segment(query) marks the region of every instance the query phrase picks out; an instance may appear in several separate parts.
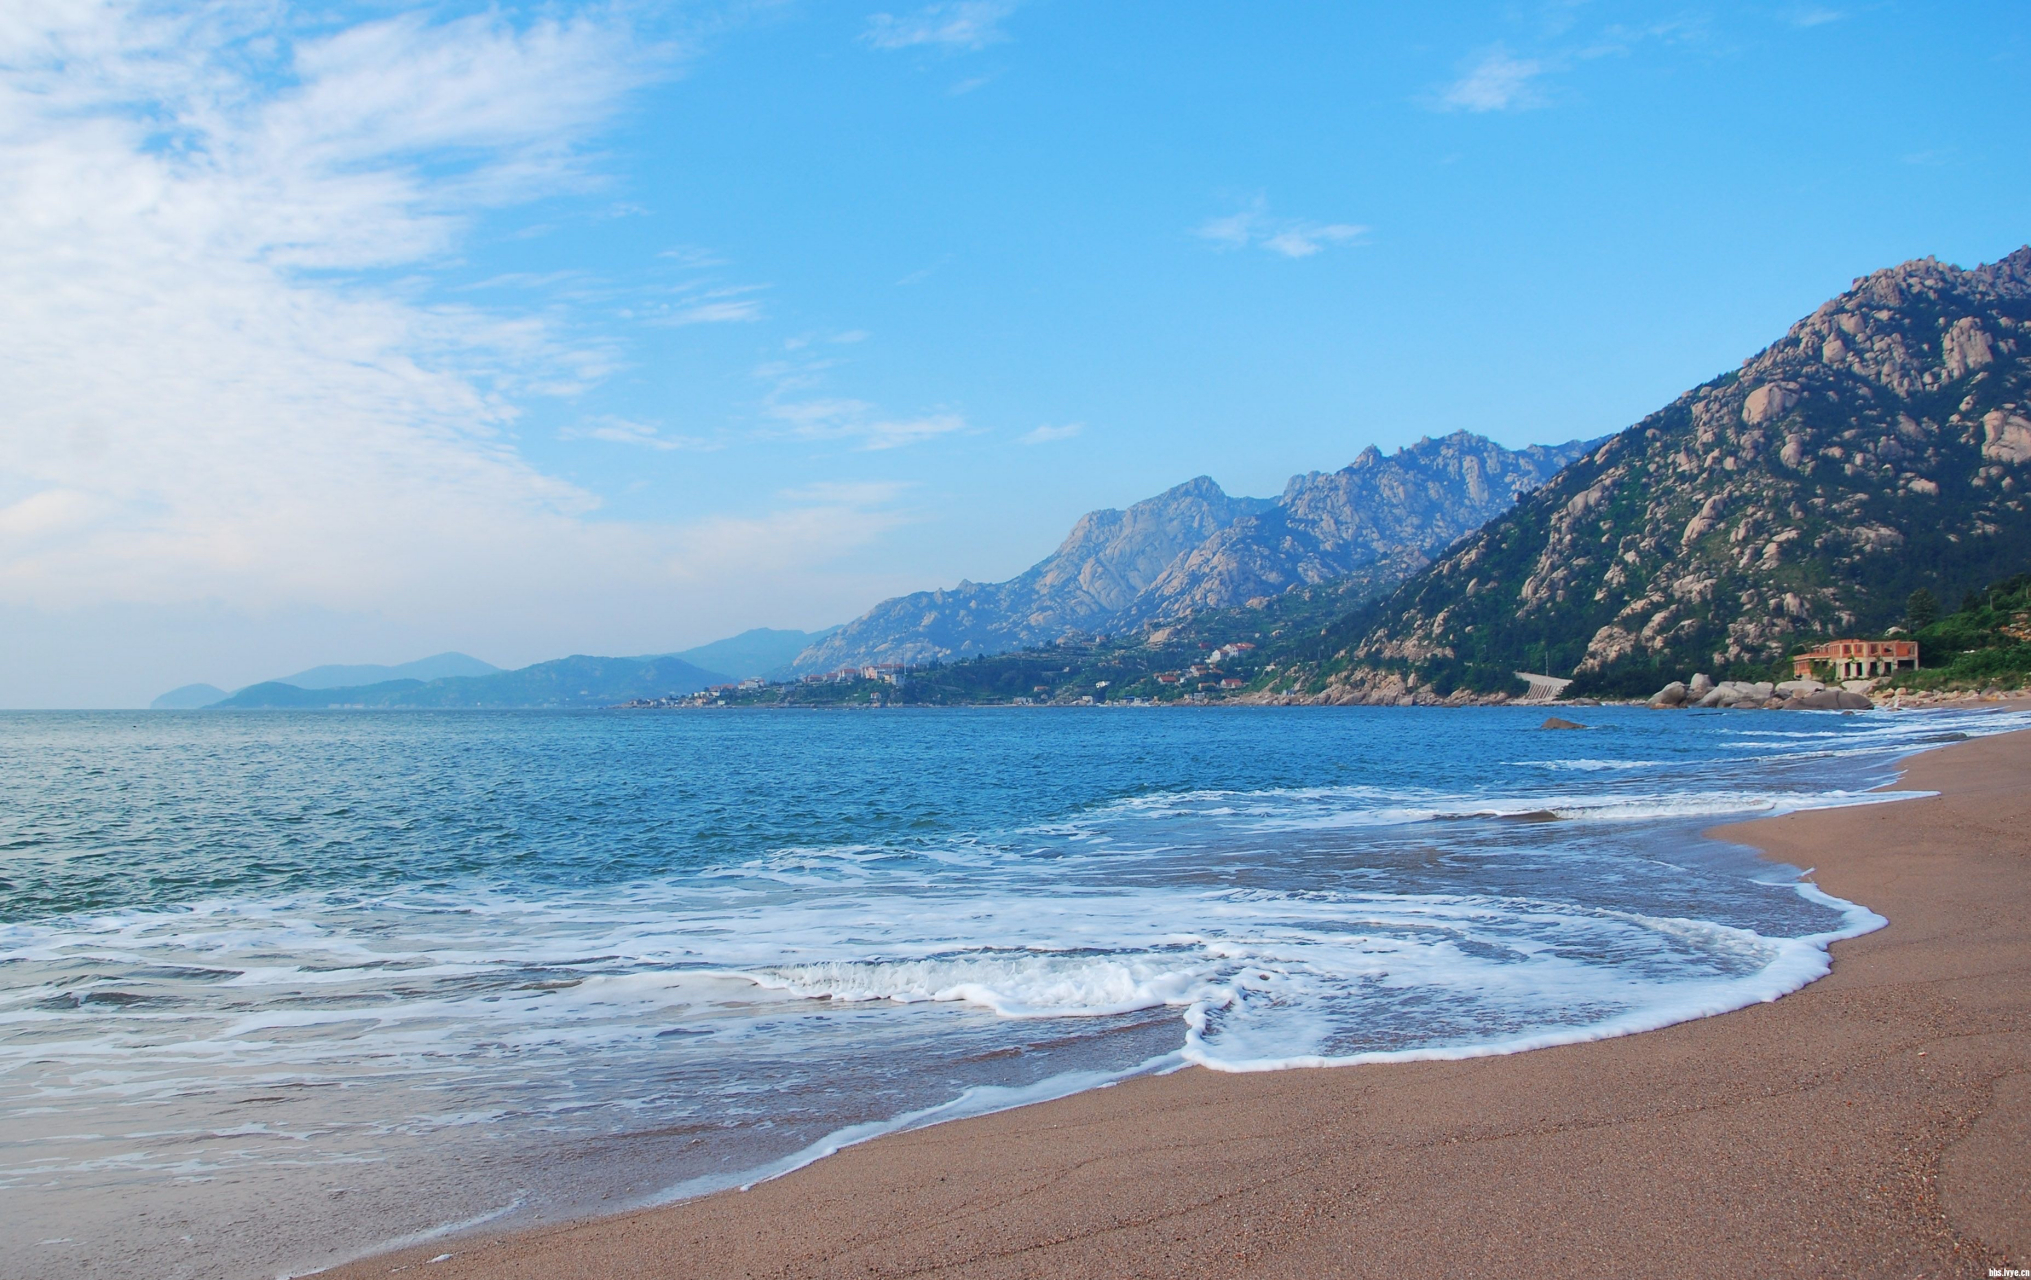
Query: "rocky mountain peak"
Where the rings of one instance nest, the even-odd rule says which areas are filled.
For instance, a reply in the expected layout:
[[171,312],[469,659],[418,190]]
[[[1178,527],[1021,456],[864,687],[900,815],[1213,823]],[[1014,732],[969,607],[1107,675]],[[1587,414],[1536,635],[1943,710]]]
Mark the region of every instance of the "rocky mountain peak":
[[2004,575],[2031,553],[2022,468],[2031,456],[2031,248],[1969,271],[1927,257],[1871,274],[1790,327],[1782,339],[1608,441],[1396,593],[1382,620],[1349,650],[1349,683],[1408,667],[1438,679],[1505,685],[1513,663],[1548,646],[1581,676],[1658,663],[1738,664],[1770,661],[1796,636],[1885,624],[1919,584],[1941,594]]
[[1208,609],[1232,608],[1359,572],[1390,584],[1551,476],[1581,450],[1575,445],[1511,450],[1464,431],[1436,441],[1426,438],[1387,457],[1371,446],[1342,471],[1294,476],[1277,500],[1230,496],[1204,475],[1122,510],[1097,510],[1080,518],[1057,551],[1012,581],[907,595],[884,603],[798,657],[798,667],[810,671],[880,661],[916,662],[1035,646],[1076,634],[1133,630]]

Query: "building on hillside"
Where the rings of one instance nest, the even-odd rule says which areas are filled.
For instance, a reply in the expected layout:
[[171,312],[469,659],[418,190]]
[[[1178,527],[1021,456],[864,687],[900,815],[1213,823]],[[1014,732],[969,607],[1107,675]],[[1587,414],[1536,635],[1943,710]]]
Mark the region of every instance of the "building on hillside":
[[1801,678],[1809,677],[1817,663],[1832,666],[1836,680],[1856,679],[1891,674],[1899,670],[1916,670],[1920,664],[1918,642],[1907,640],[1866,640],[1844,639],[1829,642],[1793,657],[1794,674]]

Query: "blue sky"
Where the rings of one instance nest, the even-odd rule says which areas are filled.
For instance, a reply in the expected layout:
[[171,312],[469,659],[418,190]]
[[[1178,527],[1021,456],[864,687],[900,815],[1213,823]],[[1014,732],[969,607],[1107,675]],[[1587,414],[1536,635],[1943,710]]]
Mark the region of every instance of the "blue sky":
[[398,661],[453,647],[511,666],[569,652],[663,652],[757,625],[820,627],[901,591],[1009,576],[1048,552],[1082,511],[1128,503],[1204,472],[1235,493],[1273,494],[1290,475],[1465,427],[1515,446],[1611,432],[1747,356],[1858,274],[1926,253],[1971,266],[2031,240],[2022,138],[2031,113],[2031,28],[2020,5],[1161,4],[978,0],[938,4],[203,5],[31,0],[0,33],[0,262],[16,285],[0,303],[0,357],[17,411],[0,436],[0,705],[131,705],[189,679],[234,686],[323,661]]

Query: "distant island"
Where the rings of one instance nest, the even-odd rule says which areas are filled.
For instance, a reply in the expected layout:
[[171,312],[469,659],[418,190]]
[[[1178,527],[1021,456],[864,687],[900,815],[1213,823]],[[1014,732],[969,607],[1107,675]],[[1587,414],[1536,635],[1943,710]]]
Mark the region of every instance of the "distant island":
[[681,694],[731,680],[787,672],[796,655],[832,632],[758,629],[679,653],[627,658],[575,656],[508,671],[462,653],[449,652],[399,665],[326,665],[230,692],[208,684],[190,684],[164,694],[150,705],[155,710],[214,710],[356,708],[521,709],[606,706],[636,698]]

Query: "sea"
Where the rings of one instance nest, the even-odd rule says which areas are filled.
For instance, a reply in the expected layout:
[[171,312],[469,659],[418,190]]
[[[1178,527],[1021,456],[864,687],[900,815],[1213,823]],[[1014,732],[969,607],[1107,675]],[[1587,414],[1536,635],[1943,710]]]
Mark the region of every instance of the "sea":
[[2031,725],[2021,712],[1940,710],[1847,714],[1568,708],[1587,728],[1547,731],[1542,708],[1101,708],[836,711],[0,713],[0,1275],[290,1276],[385,1248],[673,1201],[774,1176],[880,1134],[1185,1068],[1251,1072],[1495,1054],[1635,1032],[1785,996],[1829,971],[1829,943],[1882,926],[1882,917],[1703,829],[1764,814],[1898,800],[1896,762],[1926,745]]

